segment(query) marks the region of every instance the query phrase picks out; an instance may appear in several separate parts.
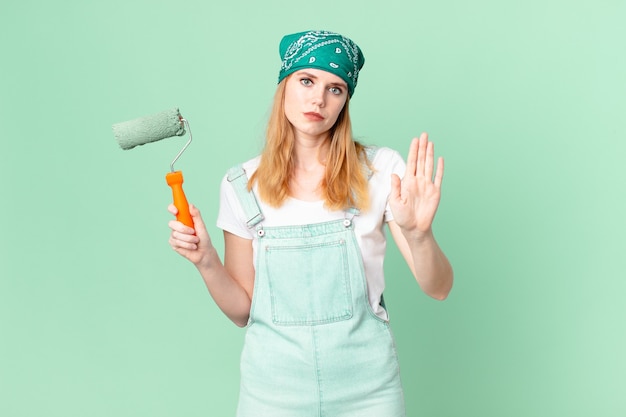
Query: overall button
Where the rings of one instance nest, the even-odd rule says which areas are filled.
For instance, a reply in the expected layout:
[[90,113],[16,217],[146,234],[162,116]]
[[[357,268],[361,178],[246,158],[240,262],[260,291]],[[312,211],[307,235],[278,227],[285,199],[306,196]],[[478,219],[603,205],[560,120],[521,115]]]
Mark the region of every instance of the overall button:
[[344,227],[350,227],[352,223],[351,220],[347,219],[344,219],[343,222]]

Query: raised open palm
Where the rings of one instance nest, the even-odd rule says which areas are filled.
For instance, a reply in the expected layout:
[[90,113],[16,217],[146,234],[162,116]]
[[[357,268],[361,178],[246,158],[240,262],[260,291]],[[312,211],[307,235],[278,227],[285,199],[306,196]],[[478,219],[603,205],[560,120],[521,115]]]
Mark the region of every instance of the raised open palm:
[[392,175],[392,188],[389,202],[395,221],[405,232],[414,233],[426,233],[430,231],[440,201],[441,189],[444,168],[443,157],[438,159],[435,173],[433,178],[434,164],[434,144],[428,140],[428,134],[423,132],[419,138],[414,138],[409,149],[406,172],[402,181],[396,174]]

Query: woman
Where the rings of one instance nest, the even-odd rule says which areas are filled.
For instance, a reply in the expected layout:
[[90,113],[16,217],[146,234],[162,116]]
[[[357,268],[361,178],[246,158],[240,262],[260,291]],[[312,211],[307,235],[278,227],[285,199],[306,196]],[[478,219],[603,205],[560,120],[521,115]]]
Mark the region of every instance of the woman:
[[311,31],[284,36],[280,44],[282,63],[272,112],[268,125],[265,149],[261,155],[229,170],[222,183],[218,226],[224,230],[225,250],[223,264],[212,244],[198,209],[190,207],[196,230],[171,220],[170,246],[196,265],[216,303],[235,324],[248,327],[241,359],[241,381],[238,416],[405,416],[404,404],[395,347],[382,297],[384,287],[383,260],[385,249],[385,222],[423,292],[437,299],[444,300],[452,287],[452,268],[433,237],[432,224],[439,203],[444,161],[440,157],[435,167],[433,146],[425,133],[411,143],[406,165],[398,153],[390,149],[365,147],[353,140],[348,105],[365,59],[359,47],[347,37],[331,32]]

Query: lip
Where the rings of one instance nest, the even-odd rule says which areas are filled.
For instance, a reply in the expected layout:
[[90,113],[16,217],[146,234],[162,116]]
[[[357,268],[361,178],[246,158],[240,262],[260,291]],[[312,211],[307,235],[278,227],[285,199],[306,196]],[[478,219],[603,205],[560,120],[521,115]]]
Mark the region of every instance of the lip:
[[306,118],[312,121],[320,121],[324,120],[324,118],[321,114],[314,112],[308,112],[304,113],[304,115]]

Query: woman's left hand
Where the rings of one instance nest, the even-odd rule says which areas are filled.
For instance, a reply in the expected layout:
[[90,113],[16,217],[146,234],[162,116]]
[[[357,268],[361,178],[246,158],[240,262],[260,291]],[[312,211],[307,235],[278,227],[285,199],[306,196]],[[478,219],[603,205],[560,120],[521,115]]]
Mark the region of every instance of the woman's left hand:
[[444,169],[443,158],[438,158],[435,174],[433,179],[434,161],[434,144],[428,140],[428,134],[423,132],[419,138],[414,138],[410,146],[407,162],[406,172],[402,181],[397,174],[392,174],[391,194],[389,202],[395,221],[405,234],[417,237],[431,233],[431,228],[440,200],[442,182]]

